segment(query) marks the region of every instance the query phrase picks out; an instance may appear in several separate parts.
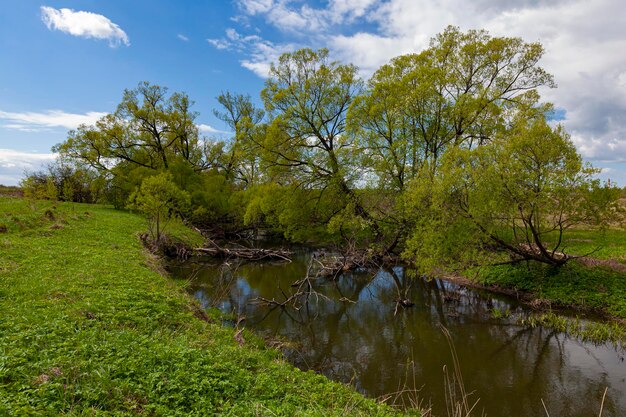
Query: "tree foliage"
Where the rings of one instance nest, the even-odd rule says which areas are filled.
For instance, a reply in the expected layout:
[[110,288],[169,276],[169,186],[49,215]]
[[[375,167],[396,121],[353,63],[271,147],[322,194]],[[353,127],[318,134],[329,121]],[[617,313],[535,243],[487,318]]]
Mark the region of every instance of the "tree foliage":
[[616,219],[619,210],[614,189],[602,186],[594,176],[598,171],[583,162],[568,136],[559,125],[553,129],[541,116],[531,117],[518,117],[510,131],[477,148],[458,147],[444,154],[439,175],[432,177],[428,175],[413,183],[409,200],[420,219],[407,245],[407,254],[429,269],[444,264],[455,264],[462,267],[480,260],[502,260],[496,253],[506,251],[512,261],[530,260],[557,266],[565,263],[571,258],[562,242],[565,231],[577,226],[606,226],[609,219]]
[[214,115],[224,122],[234,132],[234,136],[223,152],[221,167],[224,171],[226,176],[246,186],[252,186],[260,181],[261,173],[261,145],[263,141],[264,127],[261,123],[265,113],[254,105],[249,95],[238,95],[227,92],[219,95],[217,99],[224,110],[214,110]]
[[306,48],[295,52],[282,55],[277,64],[272,65],[265,89],[261,92],[266,108],[271,116],[271,124],[265,141],[266,157],[271,165],[288,168],[295,184],[311,187],[316,186],[323,187],[334,181],[347,186],[354,148],[345,132],[347,111],[353,99],[361,90],[361,82],[357,75],[356,67],[328,61],[328,50],[313,51]]
[[421,53],[400,56],[380,68],[369,81],[368,90],[353,104],[351,125],[355,135],[361,139],[361,147],[367,150],[368,161],[383,187],[401,191],[425,164],[435,171],[440,156],[450,147],[462,146],[473,147],[487,142],[503,130],[507,122],[520,106],[525,108],[539,100],[535,89],[541,86],[554,86],[553,77],[537,65],[544,49],[537,43],[525,43],[518,38],[490,37],[486,31],[473,30],[463,33],[457,27],[450,27],[431,40],[430,47]]
[[27,197],[38,199],[46,199],[87,203],[94,203],[102,200],[106,198],[106,194],[109,192],[106,180],[100,176],[94,170],[74,164],[71,160],[58,159],[57,161],[48,165],[45,169],[30,173],[23,179],[20,185]]
[[162,173],[145,178],[138,190],[131,195],[129,199],[128,208],[134,209],[139,211],[147,217],[151,236],[154,242],[160,242],[164,231],[169,221],[173,218],[183,216],[189,207],[190,201],[189,194],[182,190],[173,182],[170,174],[165,173]]
[[192,103],[186,94],[178,93],[167,95],[167,88],[143,82],[135,89],[125,91],[121,102],[114,113],[104,116],[93,126],[82,125],[76,130],[70,132],[66,141],[55,147],[56,151],[82,162],[100,171],[111,171],[119,164],[134,165],[156,170],[167,169],[175,159],[180,158],[199,168],[203,166],[203,154],[198,139],[198,129],[194,122],[197,114],[191,110]]

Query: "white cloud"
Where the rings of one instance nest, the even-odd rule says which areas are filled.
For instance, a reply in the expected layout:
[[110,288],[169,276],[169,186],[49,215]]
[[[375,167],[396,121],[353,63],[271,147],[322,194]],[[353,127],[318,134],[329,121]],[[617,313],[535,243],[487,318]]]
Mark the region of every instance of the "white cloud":
[[370,12],[375,5],[376,7],[377,0],[332,0],[329,5],[328,9],[334,12],[336,17],[337,16],[350,22],[357,18],[364,17],[369,10]]
[[329,43],[331,46],[333,55],[342,62],[346,62],[355,63],[359,68],[363,77],[367,78],[381,66],[389,61],[390,57],[392,57],[415,51],[415,45],[411,40],[401,37],[388,37],[364,32],[360,32],[351,36],[342,35],[332,36]]
[[270,68],[272,62],[276,62],[281,54],[287,52],[297,49],[296,44],[275,44],[263,39],[257,35],[250,35],[244,36],[234,29],[230,28],[225,31],[226,38],[216,39],[208,39],[206,40],[218,50],[235,50],[248,56],[249,57],[240,61],[242,66],[252,71],[260,77],[265,78],[268,76]]
[[274,5],[274,0],[239,0],[237,3],[244,13],[251,15],[255,15],[261,13],[266,13],[270,11]]
[[253,44],[249,55],[250,59],[245,59],[241,61],[241,65],[245,68],[249,69],[262,78],[268,77],[270,69],[272,63],[277,62],[278,58],[284,53],[297,49],[296,45],[290,44],[280,44],[276,45],[268,41],[258,41]]
[[39,170],[49,163],[53,162],[57,155],[53,153],[44,153],[26,152],[8,149],[0,149],[0,184],[9,185],[17,185],[23,177],[25,172],[30,172]]
[[185,42],[188,42],[189,40],[190,39],[186,36],[182,34],[177,34],[177,38]]
[[229,132],[223,131],[206,124],[199,124],[197,126],[200,132],[207,134],[229,134]]
[[105,39],[109,41],[109,46],[116,47],[122,44],[129,46],[130,42],[126,33],[116,24],[112,22],[106,17],[102,15],[90,12],[82,11],[75,11],[67,8],[57,9],[46,6],[41,6],[41,19],[50,30],[57,30],[74,36],[86,38]]
[[21,113],[15,112],[6,112],[0,110],[0,128],[19,130],[28,132],[39,131],[52,128],[76,129],[80,124],[92,125],[99,119],[108,113],[99,112],[89,112],[82,114],[67,113],[59,110],[50,110],[46,112],[25,112]]
[[224,39],[207,39],[207,42],[219,50],[224,50],[229,49],[233,46],[232,42],[230,42]]
[[238,0],[237,4],[242,12],[250,16],[262,15],[266,21],[283,31],[295,35],[308,36],[308,34],[330,29],[334,30],[336,25],[353,22],[355,19],[363,17],[380,1],[376,0],[330,0],[325,8],[312,7],[299,0]]

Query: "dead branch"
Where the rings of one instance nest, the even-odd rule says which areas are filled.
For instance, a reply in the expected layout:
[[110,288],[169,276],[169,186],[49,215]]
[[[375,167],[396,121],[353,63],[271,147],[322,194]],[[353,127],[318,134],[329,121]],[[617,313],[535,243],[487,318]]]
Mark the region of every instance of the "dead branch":
[[298,311],[302,305],[308,304],[311,297],[315,297],[315,301],[318,302],[320,297],[329,300],[328,297],[316,291],[313,287],[312,280],[318,277],[316,276],[312,276],[311,271],[312,273],[314,257],[312,258],[308,265],[307,272],[304,278],[297,281],[290,286],[296,289],[291,295],[287,295],[282,288],[279,288],[284,298],[284,301],[279,301],[273,298],[271,300],[263,297],[258,297],[254,300],[261,304],[271,306],[284,308],[290,305]]
[[318,277],[328,277],[337,278],[341,273],[358,269],[367,268],[380,267],[379,257],[369,250],[352,250],[344,252],[340,255],[334,255],[325,253],[317,254],[312,259],[315,263],[315,275]]
[[221,247],[211,240],[208,240],[212,247],[193,248],[195,254],[203,254],[223,258],[238,258],[251,261],[272,260],[280,260],[288,262],[291,262],[292,252],[284,249],[265,249],[241,247],[233,248]]

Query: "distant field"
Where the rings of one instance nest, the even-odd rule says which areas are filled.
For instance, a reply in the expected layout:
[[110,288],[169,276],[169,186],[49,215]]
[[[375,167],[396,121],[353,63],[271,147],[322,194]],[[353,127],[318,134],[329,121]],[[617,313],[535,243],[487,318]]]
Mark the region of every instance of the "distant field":
[[0,196],[6,196],[21,197],[23,194],[21,188],[14,186],[10,186],[0,185]]
[[580,255],[584,255],[589,254],[590,257],[601,259],[613,259],[626,264],[626,230],[622,229],[610,229],[606,230],[571,230],[566,232],[565,239],[562,246],[562,250],[569,254]]

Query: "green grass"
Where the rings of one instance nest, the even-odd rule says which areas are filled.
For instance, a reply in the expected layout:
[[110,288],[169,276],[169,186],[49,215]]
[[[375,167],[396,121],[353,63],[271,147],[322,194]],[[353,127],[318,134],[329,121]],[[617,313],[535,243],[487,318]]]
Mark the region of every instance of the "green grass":
[[626,277],[624,272],[617,271],[607,266],[588,267],[575,260],[560,268],[534,264],[504,265],[480,268],[475,275],[478,282],[488,285],[496,285],[511,288],[515,288],[532,293],[538,298],[551,301],[555,306],[568,306],[601,312],[617,317],[626,318]]
[[193,301],[170,280],[154,271],[155,260],[142,247],[136,235],[147,227],[141,217],[104,207],[44,202],[33,203],[22,199],[0,197],[0,224],[6,225],[6,232],[0,232],[0,415],[194,415],[392,415],[393,410],[354,392],[350,387],[333,382],[310,372],[302,372],[284,362],[278,352],[264,347],[252,334],[244,333],[246,343],[241,347],[234,339],[234,331],[201,314]]
[[620,262],[626,264],[626,230],[622,229],[592,230],[581,230],[573,229],[567,231],[564,235],[564,240],[560,250],[572,255],[585,255],[590,254],[589,257],[606,260],[615,260]]
[[623,349],[626,344],[626,327],[622,326],[618,323],[583,322],[579,319],[568,319],[553,312],[534,314],[519,321],[521,325],[532,327],[540,326],[546,328],[550,328],[560,332],[575,336],[584,341],[595,343],[611,342],[618,349]]
[[555,306],[571,307],[599,312],[609,316],[626,319],[626,273],[622,264],[626,264],[626,230],[613,228],[605,230],[585,230],[581,229],[569,230],[565,233],[561,248],[566,254],[580,256],[588,254],[588,258],[570,261],[563,267],[557,268],[530,262],[511,265],[487,266],[466,271],[468,276],[472,276],[481,284],[519,289],[531,293],[537,298],[547,301]]

